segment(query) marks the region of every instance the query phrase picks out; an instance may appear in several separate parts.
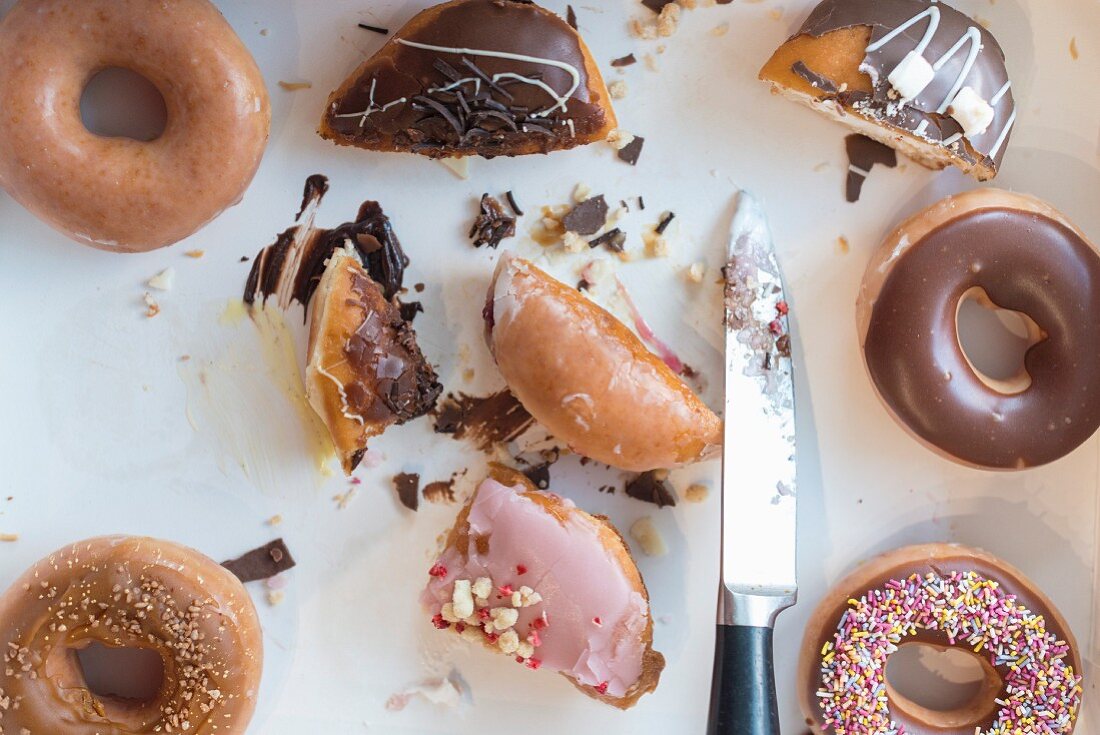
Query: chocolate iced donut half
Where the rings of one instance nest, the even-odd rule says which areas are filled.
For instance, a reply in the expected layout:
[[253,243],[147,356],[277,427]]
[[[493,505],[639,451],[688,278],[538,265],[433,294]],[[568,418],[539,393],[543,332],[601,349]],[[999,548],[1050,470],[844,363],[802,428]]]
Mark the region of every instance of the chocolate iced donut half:
[[760,78],[772,84],[774,90],[821,112],[866,135],[895,148],[929,168],[940,169],[952,164],[980,180],[993,179],[999,170],[1017,114],[1002,48],[990,32],[968,16],[937,0],[825,0],[816,6],[799,30],[776,51],[760,72]]
[[527,0],[454,0],[419,12],[330,96],[319,130],[321,136],[336,143],[377,151],[414,152],[435,158],[476,155],[491,157],[553,152],[605,139],[617,123],[598,67],[578,33],[557,15]]
[[[986,469],[1013,470],[1045,464],[1066,455],[1090,437],[1100,424],[1100,285],[1100,257],[1095,246],[1057,210],[1033,197],[985,188],[945,199],[902,223],[885,241],[865,271],[857,306],[858,327],[865,364],[879,397],[901,425],[928,447],[954,461]],[[1025,354],[1023,372],[1006,380],[994,380],[979,372],[968,359],[959,340],[957,316],[961,303],[970,297],[987,306],[1018,312],[1028,317],[1031,347]]]
[[606,518],[590,515],[554,493],[539,491],[522,473],[496,466],[460,513],[430,574],[422,600],[435,626],[507,656],[530,669],[548,669],[562,674],[586,695],[625,710],[656,688],[665,663],[662,655],[653,649],[653,628],[648,592],[624,539]]
[[[898,733],[938,735],[999,735],[1003,733],[1070,733],[1074,730],[1082,699],[1081,660],[1073,634],[1054,604],[1020,571],[986,552],[958,545],[941,543],[902,548],[873,559],[836,584],[809,618],[797,674],[798,692],[802,710],[814,734],[875,735]],[[985,677],[972,699],[956,709],[936,710],[922,706],[898,692],[885,675],[891,655],[911,644],[956,649],[977,658]]]

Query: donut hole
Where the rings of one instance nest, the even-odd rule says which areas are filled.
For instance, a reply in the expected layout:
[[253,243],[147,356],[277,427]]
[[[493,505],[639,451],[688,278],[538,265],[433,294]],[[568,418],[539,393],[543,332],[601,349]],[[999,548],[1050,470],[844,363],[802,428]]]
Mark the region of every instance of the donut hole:
[[944,728],[952,728],[976,725],[984,721],[996,706],[995,701],[1002,687],[1002,682],[993,669],[984,661],[967,649],[943,647],[922,643],[906,643],[888,658],[885,674],[892,708],[904,712],[914,719],[928,722]]
[[156,141],[164,132],[167,125],[167,108],[164,98],[156,86],[147,78],[133,70],[117,67],[108,67],[94,74],[85,86],[80,101],[80,111],[82,122],[88,131],[98,136],[127,138],[143,142]]
[[1037,324],[1026,314],[997,306],[981,288],[972,288],[960,299],[956,314],[956,327],[960,348],[974,372],[985,384],[1001,393],[1010,394],[1022,392],[1030,386],[1031,378],[1026,369],[1025,358],[1029,349],[1044,339],[1045,335]]
[[74,652],[87,689],[108,705],[112,700],[143,704],[156,700],[164,683],[165,674],[162,656],[155,650],[138,647],[112,647],[95,642]]

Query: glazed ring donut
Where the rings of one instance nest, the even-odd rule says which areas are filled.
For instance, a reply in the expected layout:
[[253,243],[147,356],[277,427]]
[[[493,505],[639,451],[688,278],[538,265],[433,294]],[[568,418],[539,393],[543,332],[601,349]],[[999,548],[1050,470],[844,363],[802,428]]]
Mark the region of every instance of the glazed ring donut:
[[[1070,734],[1074,729],[1081,702],[1081,664],[1074,638],[1057,608],[1017,570],[986,552],[951,544],[932,544],[899,549],[872,560],[838,583],[816,609],[806,632],[798,672],[800,703],[813,732],[852,735],[935,732],[939,735],[963,735],[1035,732]],[[984,684],[970,702],[954,710],[941,711],[924,708],[897,692],[885,678],[890,655],[906,644],[965,650],[979,660],[986,675]]]
[[[255,61],[219,12],[208,0],[20,0],[0,23],[0,186],[35,215],[76,241],[102,249],[127,252],[152,250],[185,238],[241,199],[258,166],[267,141],[270,118],[269,99]],[[108,67],[126,67],[148,78],[162,94],[168,112],[164,134],[150,142],[96,136],[84,127],[79,108],[83,88],[96,73]]]
[[[35,564],[0,597],[0,644],[4,653],[4,667],[0,681],[0,733],[87,735],[183,732],[193,735],[244,733],[254,708],[262,669],[262,636],[254,605],[240,581],[227,570],[196,551],[174,543],[146,538],[116,536],[90,539],[67,546]],[[142,702],[93,694],[88,687],[75,652],[95,643],[114,648],[139,648],[155,650],[163,661],[163,681],[155,698]]]
[[[994,189],[985,189],[947,198],[907,220],[888,237],[865,271],[857,309],[858,327],[865,364],[880,398],[893,416],[926,446],[960,463],[981,468],[1007,470],[1043,465],[1066,455],[1090,437],[1100,423],[1100,256],[1093,244],[1060,213],[1039,199]],[[961,304],[969,299],[1025,314],[1030,320],[1030,343],[1022,373],[1008,380],[994,380],[980,373],[967,359],[959,340],[956,315]]]

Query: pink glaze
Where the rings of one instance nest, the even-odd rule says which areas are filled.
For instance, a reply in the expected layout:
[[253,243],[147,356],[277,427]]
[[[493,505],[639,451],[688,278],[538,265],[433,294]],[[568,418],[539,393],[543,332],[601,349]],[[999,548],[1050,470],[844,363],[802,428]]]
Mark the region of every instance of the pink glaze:
[[[548,625],[537,631],[540,642],[533,656],[544,667],[569,675],[582,684],[599,687],[606,682],[606,694],[621,698],[640,678],[649,610],[647,600],[635,589],[616,558],[602,545],[597,521],[572,513],[563,524],[538,504],[520,494],[522,487],[507,487],[489,478],[478,487],[469,515],[470,537],[489,536],[488,555],[481,555],[471,542],[469,558],[464,560],[457,550],[448,546],[439,560],[447,575],[431,578],[421,599],[431,614],[439,613],[443,604],[451,601],[455,579],[491,578],[494,586],[529,587],[542,596],[543,602],[521,609],[515,629],[522,639],[532,628],[532,622],[545,614]],[[489,599],[489,607],[510,606],[508,599],[495,590]],[[569,500],[561,500],[566,507],[575,507]]]

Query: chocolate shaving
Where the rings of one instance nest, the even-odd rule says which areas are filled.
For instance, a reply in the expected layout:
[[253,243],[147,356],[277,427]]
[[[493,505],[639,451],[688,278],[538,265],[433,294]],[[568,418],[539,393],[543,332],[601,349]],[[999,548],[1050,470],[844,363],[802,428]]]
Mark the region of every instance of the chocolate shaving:
[[646,207],[645,208],[645,204],[643,196],[638,196],[637,200],[638,200],[639,209],[644,211]]
[[400,473],[394,476],[393,480],[396,492],[401,503],[410,510],[417,511],[419,506],[420,478],[419,474],[413,473]]
[[661,235],[666,231],[668,227],[676,216],[673,212],[668,212],[655,229],[656,234]]
[[893,169],[897,164],[897,157],[895,149],[860,134],[852,134],[847,136],[845,140],[847,153],[849,160],[849,167],[846,182],[846,198],[848,202],[853,203],[859,200],[866,177],[875,165],[883,165]]
[[485,192],[480,201],[480,213],[472,226],[468,236],[473,239],[473,246],[478,247],[485,245],[491,248],[497,248],[503,239],[514,236],[516,231],[516,220],[505,213],[499,201]]
[[568,25],[574,29],[574,30],[578,30],[578,26],[576,14],[573,7],[571,5],[567,5],[567,14],[566,18]]
[[602,245],[611,252],[618,253],[623,252],[626,240],[626,233],[622,232],[619,228],[615,228],[588,242],[591,249]]
[[617,155],[619,159],[633,166],[636,165],[640,157],[645,140],[642,136],[636,136],[632,141],[617,152]]
[[384,28],[363,23],[358,23],[358,27],[367,30],[384,35],[388,35],[390,30]]
[[495,445],[515,440],[534,424],[534,419],[506,388],[498,392],[482,397],[460,394],[450,394],[440,402],[434,412],[435,422],[434,428],[437,433],[453,435],[457,439],[471,439],[480,450],[491,452]]
[[296,563],[290,553],[283,540],[279,538],[265,545],[250,551],[235,559],[223,562],[221,565],[232,573],[243,583],[268,579],[294,567]]
[[807,81],[815,88],[831,94],[836,93],[838,89],[835,84],[827,78],[817,74],[808,68],[804,62],[800,60],[792,65],[791,69],[794,73]]
[[636,64],[637,60],[634,54],[631,53],[627,55],[613,60],[609,63],[612,67],[619,68],[630,66]]
[[518,205],[511,190],[510,190],[504,194],[514,214],[518,217],[522,217],[524,213]]
[[467,57],[463,57],[462,62],[468,68],[491,89],[499,94],[510,102],[514,100],[514,96],[496,82],[485,72]]
[[574,207],[571,211],[562,218],[561,222],[566,231],[573,232],[579,235],[592,235],[599,231],[606,223],[609,207],[603,195],[587,199]]
[[625,492],[629,497],[654,504],[659,508],[676,506],[676,500],[671,488],[667,481],[668,473],[664,470],[653,470],[641,474],[626,483],[624,488]]

